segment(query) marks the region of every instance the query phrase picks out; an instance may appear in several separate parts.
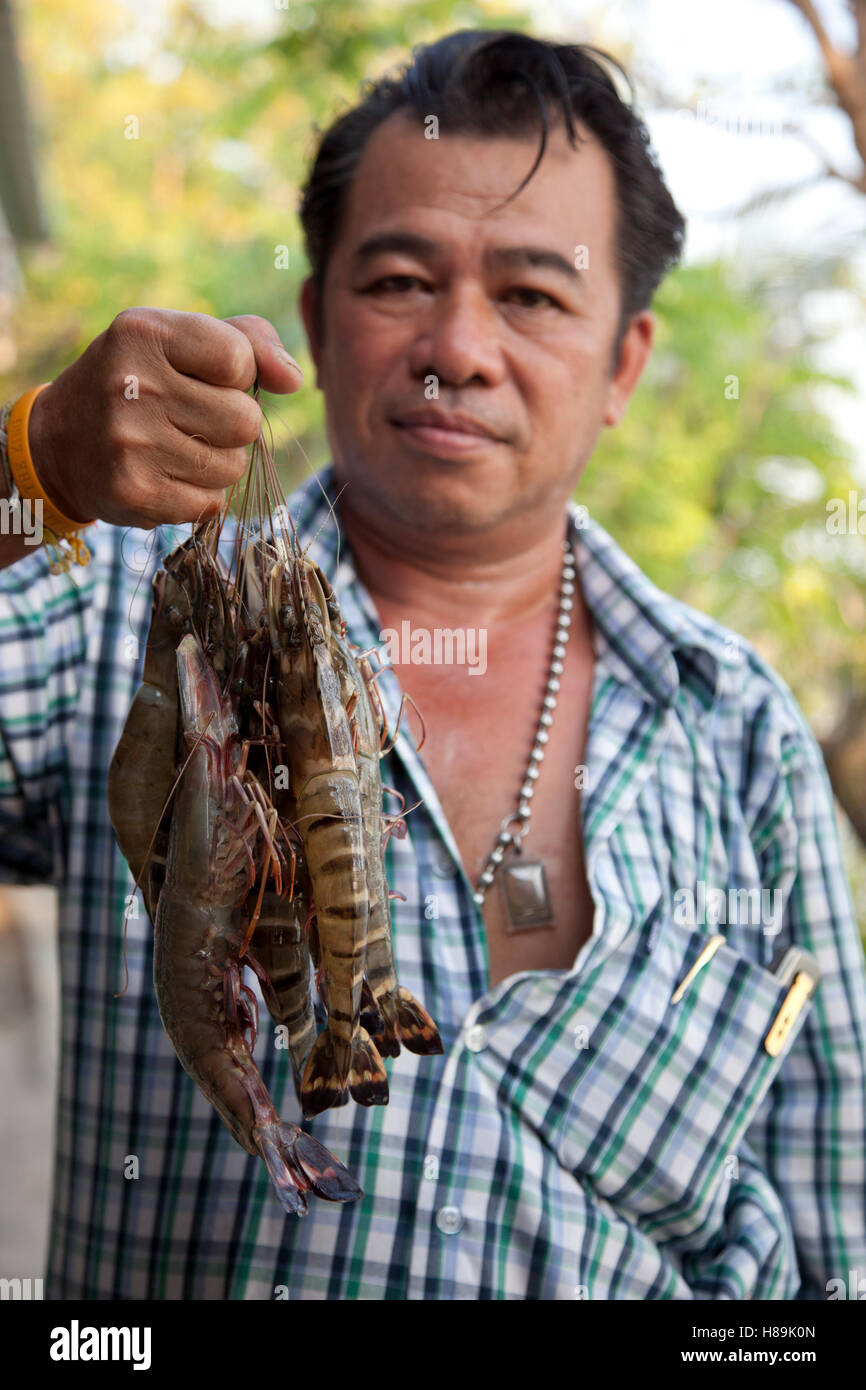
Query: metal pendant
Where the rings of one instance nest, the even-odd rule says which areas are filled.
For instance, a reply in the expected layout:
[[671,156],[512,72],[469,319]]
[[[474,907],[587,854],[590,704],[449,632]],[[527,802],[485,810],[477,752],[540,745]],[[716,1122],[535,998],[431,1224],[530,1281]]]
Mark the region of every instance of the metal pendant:
[[544,867],[540,860],[528,860],[524,854],[513,852],[500,863],[499,873],[506,909],[506,931],[517,932],[543,928],[554,929],[552,907]]

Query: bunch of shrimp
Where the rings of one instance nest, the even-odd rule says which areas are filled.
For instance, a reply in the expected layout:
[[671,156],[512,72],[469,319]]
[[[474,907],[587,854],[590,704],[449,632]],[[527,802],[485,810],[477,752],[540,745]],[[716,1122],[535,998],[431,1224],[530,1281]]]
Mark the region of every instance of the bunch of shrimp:
[[[387,735],[369,664],[353,655],[331,586],[301,549],[263,434],[252,451],[231,562],[223,574],[217,551],[224,518],[197,527],[157,573],[143,677],[113,758],[109,778],[109,810],[117,838],[155,925],[154,980],[160,1015],[178,1058],[244,1149],[263,1158],[284,1209],[304,1215],[307,1192],[345,1202],[363,1194],[339,1160],[296,1126],[282,1123],[252,1058],[258,1025],[255,995],[243,984],[243,965],[253,969],[272,1017],[287,1026],[294,1081],[305,1117],[352,1099],[364,1105],[388,1103],[388,1082],[381,1056],[398,1056],[401,1043],[419,1054],[443,1051],[434,1022],[396,978],[384,860],[384,839],[405,823],[383,815],[379,761]],[[311,989],[311,966],[328,1023],[317,1038]]]

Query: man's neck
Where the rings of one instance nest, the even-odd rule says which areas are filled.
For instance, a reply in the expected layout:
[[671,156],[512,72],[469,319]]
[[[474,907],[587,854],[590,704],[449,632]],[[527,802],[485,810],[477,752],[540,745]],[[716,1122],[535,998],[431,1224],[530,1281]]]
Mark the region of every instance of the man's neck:
[[356,570],[380,612],[400,610],[415,621],[429,616],[438,625],[452,626],[471,625],[494,626],[500,623],[525,621],[547,606],[558,589],[562,566],[562,543],[565,538],[565,516],[534,529],[523,528],[520,550],[512,550],[496,536],[468,538],[463,546],[451,535],[446,548],[436,545],[436,538],[425,531],[421,540],[417,532],[405,537],[395,528],[384,538],[341,500],[339,506],[340,522],[354,557]]

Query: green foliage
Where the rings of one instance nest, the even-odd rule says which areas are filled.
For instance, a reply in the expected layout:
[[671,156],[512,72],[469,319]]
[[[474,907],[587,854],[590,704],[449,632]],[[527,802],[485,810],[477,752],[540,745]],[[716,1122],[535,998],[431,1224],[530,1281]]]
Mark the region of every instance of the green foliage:
[[812,344],[804,328],[794,345],[778,345],[765,286],[739,287],[731,269],[722,263],[683,268],[670,277],[656,295],[657,344],[623,422],[602,438],[580,485],[580,497],[658,584],[748,636],[792,684],[808,712],[820,717],[828,700],[853,680],[866,681],[866,648],[854,639],[853,627],[862,632],[866,614],[862,539],[827,534],[827,502],[856,487],[845,442],[837,438],[817,399],[822,388],[850,389],[848,383],[819,370],[810,360]]

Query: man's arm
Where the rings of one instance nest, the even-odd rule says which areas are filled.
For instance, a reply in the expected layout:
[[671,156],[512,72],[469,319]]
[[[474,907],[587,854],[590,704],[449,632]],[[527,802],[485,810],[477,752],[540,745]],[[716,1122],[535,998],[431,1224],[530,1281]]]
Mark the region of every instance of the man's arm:
[[783,923],[773,948],[797,944],[815,955],[823,976],[804,1024],[746,1135],[781,1196],[792,1224],[803,1280],[798,1298],[826,1299],[828,1281],[839,1277],[847,1283],[851,1268],[866,1276],[866,963],[843,864],[831,789],[820,750],[788,691],[785,699],[800,731],[783,736],[773,782],[752,785],[750,797],[755,814],[752,839],[761,869],[762,887],[790,889]]
[[58,806],[67,766],[66,751],[69,725],[75,716],[82,670],[86,658],[88,625],[92,606],[93,578],[90,569],[82,570],[75,583],[57,579],[48,572],[49,557],[43,550],[31,547],[30,556],[0,572],[0,880],[17,884],[44,883],[62,874],[56,851],[59,831]]
[[[198,313],[140,307],[122,311],[84,353],[36,396],[30,412],[28,438],[32,463],[45,495],[66,519],[84,524],[94,518],[117,525],[151,528],[163,523],[181,523],[219,515],[228,489],[238,482],[247,467],[246,447],[257,439],[263,421],[259,406],[247,393],[256,379],[266,391],[292,392],[301,386],[301,370],[283,347],[273,326],[259,316],[245,315],[223,321]],[[36,548],[9,527],[0,524],[0,568],[12,564]],[[9,499],[9,487],[0,468],[0,501]]]
[[[0,881],[21,884],[45,883],[53,878],[56,867],[56,792],[62,767],[56,753],[63,743],[58,734],[76,699],[78,673],[83,655],[83,618],[89,607],[91,585],[86,582],[69,592],[65,587],[47,586],[48,570],[44,554],[33,564],[0,575]],[[21,513],[7,508],[1,512],[9,527],[0,527],[0,570],[6,570],[17,560],[38,554],[39,544],[26,544]],[[11,498],[20,507],[17,491],[11,481],[6,452],[6,428],[12,403],[0,409],[0,497]],[[48,660],[49,650],[63,654],[61,660]]]
[[[269,322],[252,315],[221,321],[201,314],[142,308],[124,311],[33,403],[28,430],[29,455],[41,486],[55,507],[73,522],[94,517],[119,526],[153,527],[217,514],[225,502],[225,489],[241,477],[247,465],[246,447],[261,429],[261,408],[246,392],[256,378],[264,390],[287,393],[298,389],[302,376]],[[75,716],[81,672],[85,661],[94,576],[91,567],[76,568],[74,580],[49,574],[49,557],[40,545],[28,544],[21,513],[9,509],[10,479],[0,460],[0,548],[0,879],[18,883],[43,882],[59,871],[54,852],[69,727]]]

